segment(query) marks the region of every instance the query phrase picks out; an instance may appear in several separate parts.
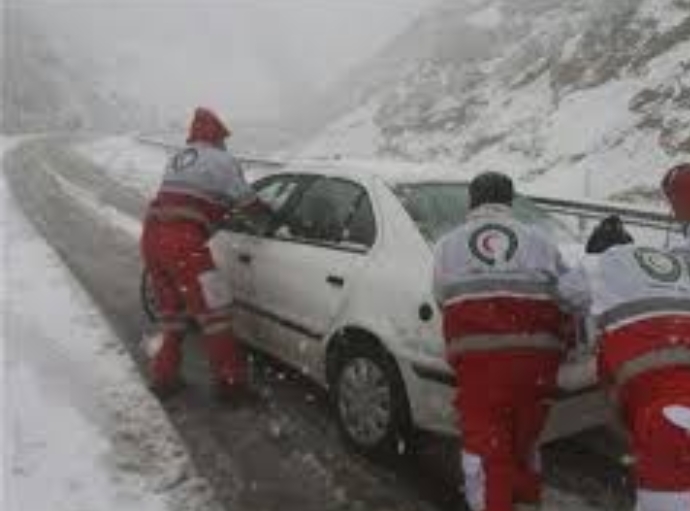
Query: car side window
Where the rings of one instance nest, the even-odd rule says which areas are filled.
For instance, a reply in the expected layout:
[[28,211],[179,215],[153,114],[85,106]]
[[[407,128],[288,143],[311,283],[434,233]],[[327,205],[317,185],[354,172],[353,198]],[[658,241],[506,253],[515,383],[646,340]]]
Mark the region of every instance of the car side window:
[[[301,183],[300,177],[292,175],[279,175],[268,177],[258,181],[252,185],[260,200],[267,204],[272,210],[277,213],[281,211],[295,193]],[[265,225],[271,218],[261,218],[249,216],[241,213],[234,214],[226,228],[232,231],[258,235],[265,232],[271,226]]]
[[370,247],[374,244],[376,237],[376,224],[371,202],[367,194],[363,194],[360,198],[357,206],[349,222],[345,231],[344,240],[350,243],[366,247]]
[[[276,235],[283,237],[289,237],[324,244],[359,243],[358,237],[362,237],[361,228],[357,224],[353,239],[352,222],[359,216],[366,215],[366,206],[360,205],[369,202],[366,192],[361,186],[347,180],[328,178],[319,178],[305,190],[299,201],[287,216]],[[363,213],[359,212],[360,206],[365,209]]]
[[295,176],[273,176],[257,182],[253,186],[260,200],[270,206],[273,211],[278,211],[285,205],[299,185],[299,179]]

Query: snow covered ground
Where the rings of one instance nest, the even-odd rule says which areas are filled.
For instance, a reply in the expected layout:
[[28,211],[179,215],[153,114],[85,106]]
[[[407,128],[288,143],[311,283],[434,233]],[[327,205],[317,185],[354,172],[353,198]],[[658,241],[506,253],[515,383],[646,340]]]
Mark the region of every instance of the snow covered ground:
[[[208,510],[217,509],[207,483],[197,476],[183,445],[157,402],[146,389],[131,360],[90,299],[71,276],[54,251],[50,249],[17,209],[3,178],[0,182],[0,230],[3,234],[3,265],[0,282],[2,309],[1,405],[3,410],[2,433],[3,483],[4,491],[0,499],[0,509],[11,511],[117,511],[121,510],[142,511]],[[8,148],[12,142],[0,138],[0,151]]]
[[168,156],[166,152],[157,147],[143,145],[131,137],[121,136],[100,139],[76,146],[77,151],[82,155],[110,173],[117,180],[149,197],[153,195],[160,181]]

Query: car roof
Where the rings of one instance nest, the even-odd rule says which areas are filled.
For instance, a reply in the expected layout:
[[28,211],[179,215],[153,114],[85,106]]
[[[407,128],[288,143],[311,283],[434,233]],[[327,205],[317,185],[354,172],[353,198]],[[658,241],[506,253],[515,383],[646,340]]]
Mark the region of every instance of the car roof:
[[451,183],[466,184],[469,180],[469,176],[451,167],[437,164],[426,164],[395,160],[326,159],[321,160],[296,160],[275,171],[276,174],[294,174],[317,174],[332,177],[353,178],[359,180],[366,180],[372,177],[380,179],[392,186],[403,184],[426,183]]

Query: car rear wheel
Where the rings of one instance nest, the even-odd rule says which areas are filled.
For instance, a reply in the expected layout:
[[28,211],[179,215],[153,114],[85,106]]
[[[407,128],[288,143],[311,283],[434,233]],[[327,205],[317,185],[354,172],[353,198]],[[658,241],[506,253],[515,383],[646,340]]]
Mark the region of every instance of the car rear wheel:
[[338,361],[331,388],[339,426],[345,441],[358,452],[375,458],[399,455],[406,453],[410,436],[411,424],[408,402],[403,381],[394,358],[381,348],[367,344],[358,346],[351,343],[344,351]]

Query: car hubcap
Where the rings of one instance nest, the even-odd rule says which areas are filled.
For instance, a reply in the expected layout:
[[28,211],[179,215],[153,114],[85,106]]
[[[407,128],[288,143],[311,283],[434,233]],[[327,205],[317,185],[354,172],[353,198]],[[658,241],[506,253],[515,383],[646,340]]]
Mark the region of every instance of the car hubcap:
[[375,444],[384,438],[388,430],[391,419],[391,399],[390,386],[384,373],[377,364],[367,358],[357,358],[352,360],[343,368],[339,382],[339,409],[343,424],[349,434],[358,444],[370,446]]

